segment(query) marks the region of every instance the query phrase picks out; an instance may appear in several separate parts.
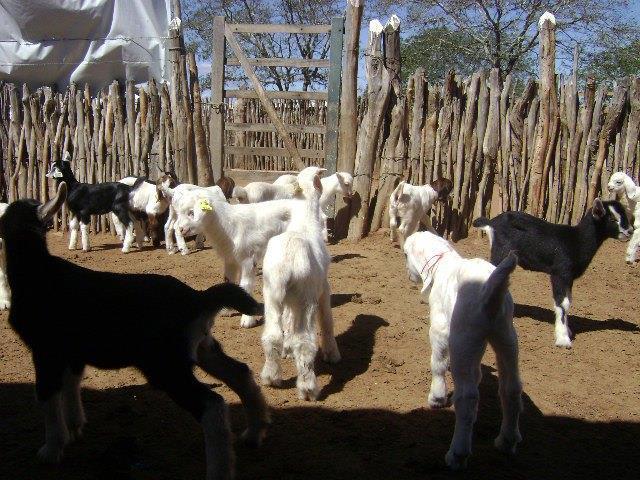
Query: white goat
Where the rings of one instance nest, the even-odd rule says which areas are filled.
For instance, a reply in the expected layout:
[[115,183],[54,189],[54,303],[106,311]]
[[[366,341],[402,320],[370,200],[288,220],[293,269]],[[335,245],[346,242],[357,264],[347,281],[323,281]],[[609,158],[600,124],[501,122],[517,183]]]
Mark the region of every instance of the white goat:
[[232,197],[240,203],[257,203],[272,200],[289,199],[299,197],[301,192],[297,182],[282,184],[274,184],[267,182],[252,182],[243,187],[234,187]]
[[[451,180],[441,178],[429,185],[415,186],[401,181],[391,195],[389,201],[390,234],[392,242],[397,240],[397,231],[399,231],[401,245],[409,236],[417,231],[421,222],[432,232],[430,213],[435,201],[445,201],[453,186]],[[401,220],[398,228],[398,216]]]
[[454,469],[464,468],[471,452],[472,430],[476,419],[479,395],[478,388],[481,378],[481,362],[487,343],[491,344],[496,355],[499,378],[499,392],[502,409],[502,422],[500,432],[494,443],[497,449],[513,453],[521,437],[519,430],[519,415],[521,411],[521,384],[518,366],[518,348],[517,335],[513,325],[513,301],[508,290],[508,280],[517,263],[516,255],[512,252],[496,267],[482,259],[464,259],[443,239],[429,232],[419,232],[410,236],[404,244],[409,278],[415,283],[423,282],[422,294],[428,297],[430,309],[430,330],[432,382],[427,402],[432,409],[447,406],[447,393],[445,375],[450,358],[450,368],[454,383],[455,429],[450,448],[445,458],[447,465]]
[[[327,217],[327,207],[336,194],[341,193],[345,199],[351,198],[353,194],[353,176],[346,172],[337,172],[329,176],[321,179],[323,189],[320,199],[320,204],[323,223],[323,237],[327,242],[328,238]],[[276,179],[273,184],[283,185],[293,183],[299,180],[299,175],[285,174]]]
[[[256,264],[262,259],[264,251],[270,238],[283,232],[289,224],[292,209],[298,200],[277,200],[254,204],[230,204],[220,201],[214,193],[201,189],[184,191],[180,202],[172,203],[176,216],[175,229],[176,235],[203,234],[211,241],[218,254],[225,261],[224,274],[226,280],[238,284],[248,292],[252,292],[255,284]],[[247,328],[255,326],[258,319],[244,314],[241,319],[241,326]]]
[[[11,294],[6,275],[6,253],[3,240],[0,237],[0,310],[9,309],[11,304]],[[3,216],[8,206],[6,203],[0,203],[0,217]]]
[[299,398],[303,400],[316,400],[319,391],[314,370],[314,362],[317,351],[316,334],[316,316],[318,317],[321,331],[321,346],[324,360],[335,364],[341,359],[334,333],[330,300],[331,294],[327,276],[331,259],[323,238],[323,219],[320,208],[320,200],[323,189],[319,174],[327,170],[318,168],[311,179],[297,178],[306,200],[296,203],[288,229],[283,233],[272,238],[268,242],[263,264],[263,294],[265,305],[265,323],[262,339],[265,356],[265,363],[261,374],[262,384],[278,386],[282,383],[281,356],[286,353],[292,353],[297,369],[297,386]]
[[[162,185],[168,188],[175,187],[176,183],[173,177],[165,173],[154,183],[146,181],[139,186],[130,199],[129,205],[132,212],[145,214],[149,223],[149,228],[153,242],[156,246],[159,245],[159,239],[157,233],[158,223],[158,219],[168,208],[171,200],[162,190],[160,187]],[[124,234],[115,214],[112,213],[112,218],[118,235],[123,238]],[[118,181],[132,187],[138,177],[128,176]],[[134,222],[134,228],[146,232],[142,219],[137,218]]]
[[626,254],[626,263],[631,264],[638,260],[637,252],[640,241],[640,188],[634,182],[630,176],[623,172],[616,172],[610,178],[608,185],[608,190],[613,193],[618,197],[625,194],[627,201],[630,219],[632,214],[634,218],[634,232],[629,242]]
[[[187,255],[190,251],[186,244],[185,238],[176,226],[178,216],[178,212],[181,208],[185,198],[184,194],[190,191],[194,191],[202,193],[213,201],[226,203],[226,199],[222,190],[219,186],[201,187],[191,184],[180,184],[174,188],[170,188],[165,185],[160,185],[161,191],[170,199],[169,214],[164,228],[165,236],[165,245],[168,253],[172,254],[179,250],[182,255]],[[203,235],[198,235],[196,239],[196,248],[200,250],[203,246]],[[174,234],[177,245],[177,249],[174,243]]]

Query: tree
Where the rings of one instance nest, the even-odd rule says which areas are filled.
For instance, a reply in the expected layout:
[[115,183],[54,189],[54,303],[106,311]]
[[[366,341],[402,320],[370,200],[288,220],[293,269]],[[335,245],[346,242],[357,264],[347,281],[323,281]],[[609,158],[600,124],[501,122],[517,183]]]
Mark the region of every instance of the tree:
[[377,0],[383,10],[406,8],[410,24],[443,27],[472,39],[482,56],[489,66],[499,69],[502,77],[517,70],[517,66],[527,62],[527,57],[537,54],[538,30],[537,20],[546,11],[553,13],[557,20],[556,35],[559,57],[566,66],[570,64],[572,50],[576,42],[580,43],[584,51],[591,51],[597,48],[600,35],[606,33],[617,37],[634,29],[630,15],[625,15],[625,11],[629,6],[629,0],[501,0]]
[[621,45],[617,42],[609,45],[601,50],[587,55],[586,61],[583,70],[593,75],[597,81],[611,81],[620,79],[627,76],[636,76],[640,75],[640,37],[624,43]]
[[[184,3],[185,35],[189,48],[195,51],[200,58],[211,58],[211,28],[214,16],[224,15],[229,23],[282,23],[305,24],[329,24],[333,16],[342,14],[343,2],[328,0],[301,1],[297,0],[193,0]],[[248,57],[262,57],[320,59],[328,58],[329,50],[329,34],[278,34],[235,34]],[[328,69],[318,68],[268,67],[256,67],[256,73],[265,87],[286,91],[293,87],[307,90],[326,86]],[[239,68],[227,68],[228,73],[227,80],[239,84],[244,84],[244,75]]]

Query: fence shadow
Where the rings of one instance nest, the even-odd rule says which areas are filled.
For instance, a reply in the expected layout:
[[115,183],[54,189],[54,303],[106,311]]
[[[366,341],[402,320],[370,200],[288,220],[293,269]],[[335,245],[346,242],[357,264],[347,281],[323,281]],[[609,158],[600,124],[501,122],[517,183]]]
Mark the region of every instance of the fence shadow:
[[[569,326],[574,334],[608,330],[614,330],[632,332],[640,331],[640,327],[638,324],[617,318],[611,318],[604,320],[595,320],[591,318],[573,315],[569,314]],[[536,306],[521,304],[514,304],[514,318],[532,318],[536,320],[552,324],[555,323],[555,313],[549,309]]]
[[[429,410],[422,407],[424,396],[415,400],[416,408],[407,412],[377,408],[359,408],[351,410],[334,410],[317,403],[297,403],[291,407],[273,409],[273,424],[262,448],[257,451],[236,447],[237,479],[387,479],[391,478],[414,479],[488,478],[511,479],[557,478],[562,479],[592,478],[595,472],[606,472],[606,478],[635,478],[630,460],[635,456],[635,445],[640,434],[640,422],[594,422],[563,416],[544,416],[527,394],[523,396],[524,410],[521,420],[521,429],[524,439],[515,457],[505,457],[493,448],[492,442],[499,429],[500,416],[496,376],[485,366],[480,391],[480,404],[469,471],[454,475],[446,469],[443,458],[448,448],[454,425],[453,409]],[[101,390],[83,389],[88,422],[83,439],[69,446],[63,464],[53,467],[39,466],[34,456],[43,439],[43,421],[33,399],[33,385],[24,383],[2,383],[0,387],[0,404],[4,406],[0,422],[0,477],[19,480],[152,479],[158,480],[203,478],[205,471],[203,440],[198,424],[162,393],[145,385],[128,386]],[[240,404],[233,403],[230,407],[232,429],[239,433],[245,426]]]

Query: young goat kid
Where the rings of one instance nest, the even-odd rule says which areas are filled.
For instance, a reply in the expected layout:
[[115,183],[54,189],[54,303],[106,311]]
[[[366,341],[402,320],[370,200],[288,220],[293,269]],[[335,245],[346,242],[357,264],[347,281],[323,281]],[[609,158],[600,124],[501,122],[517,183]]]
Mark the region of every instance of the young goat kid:
[[571,348],[572,344],[571,340],[572,334],[568,324],[568,311],[571,303],[573,282],[584,274],[591,261],[604,241],[609,238],[616,238],[623,241],[628,240],[633,230],[628,221],[624,207],[617,201],[603,201],[596,199],[577,226],[553,224],[523,212],[512,211],[503,213],[492,219],[481,217],[473,221],[473,226],[484,230],[488,233],[491,250],[490,262],[497,266],[512,250],[518,254],[518,263],[523,269],[547,273],[550,277],[555,307],[555,346]]
[[232,197],[240,203],[246,204],[263,202],[273,200],[290,199],[300,196],[300,188],[297,182],[277,185],[267,182],[252,182],[243,187],[234,187]]
[[636,186],[632,178],[623,172],[616,172],[610,178],[608,185],[608,190],[618,196],[625,194],[629,209],[629,214],[633,216],[634,220],[634,232],[628,245],[625,258],[627,263],[632,264],[639,260],[637,251],[640,244],[640,187]]
[[[169,213],[164,227],[166,251],[170,254],[180,251],[183,256],[191,253],[179,228],[175,228],[178,217],[178,213],[183,207],[184,201],[188,202],[190,197],[184,195],[186,192],[191,191],[199,192],[214,201],[226,203],[227,200],[222,190],[219,186],[201,187],[191,184],[181,184],[174,188],[170,188],[164,185],[158,186],[170,200]],[[196,248],[199,249],[203,248],[203,244],[204,236],[200,234],[196,236]]]
[[[400,244],[402,245],[406,238],[417,231],[421,222],[432,231],[430,216],[431,209],[436,201],[445,202],[453,187],[452,181],[441,177],[430,185],[414,186],[402,180],[391,194],[389,202],[390,234],[392,242],[397,240],[397,232],[400,232]],[[401,220],[398,228],[398,218]]]
[[261,377],[263,384],[278,386],[282,383],[281,356],[285,353],[292,353],[297,370],[297,387],[299,398],[305,400],[316,400],[318,393],[314,364],[317,351],[316,332],[316,318],[318,318],[321,332],[321,347],[324,360],[336,364],[340,359],[340,354],[335,340],[330,300],[331,294],[327,276],[331,258],[326,247],[323,234],[324,220],[320,208],[320,200],[323,190],[319,174],[327,170],[318,168],[310,179],[297,177],[306,200],[297,202],[292,212],[291,222],[285,232],[275,236],[269,240],[263,263],[263,294],[265,305],[265,324],[262,336],[262,342],[266,358]]
[[478,386],[481,380],[481,361],[488,342],[495,351],[499,377],[499,393],[502,410],[502,420],[500,432],[494,443],[497,449],[513,454],[520,440],[519,421],[522,388],[518,366],[518,346],[517,335],[513,325],[513,301],[508,290],[508,280],[516,265],[517,259],[512,252],[496,267],[481,259],[464,259],[443,239],[429,232],[419,232],[409,236],[404,245],[410,281],[423,283],[422,294],[428,298],[430,310],[430,330],[432,382],[427,402],[432,409],[447,406],[447,392],[445,376],[449,362],[454,385],[455,430],[445,461],[453,469],[465,468],[471,449],[473,428],[477,415],[479,395]]
[[[134,221],[130,213],[129,204],[132,196],[145,179],[137,179],[132,187],[118,182],[107,182],[96,184],[79,183],[72,172],[69,153],[65,152],[64,160],[53,163],[46,176],[55,179],[58,185],[64,181],[68,186],[69,193],[67,203],[70,213],[70,218],[69,222],[70,234],[69,250],[76,250],[78,227],[81,231],[82,250],[86,252],[90,251],[89,232],[91,215],[105,214],[111,212],[115,214],[116,229],[124,233],[122,253],[128,253],[133,242],[134,234]],[[139,230],[136,234],[136,241],[139,249],[143,247],[144,237],[143,232]]]
[[[154,387],[164,390],[177,404],[189,411],[203,427],[206,446],[207,480],[231,479],[233,473],[233,456],[225,402],[221,396],[196,379],[192,368],[197,365],[229,386],[242,400],[248,420],[245,440],[258,445],[269,421],[266,405],[249,367],[225,355],[219,343],[209,335],[216,314],[223,307],[230,307],[247,314],[257,314],[262,310],[259,304],[235,284],[220,284],[200,292],[172,277],[147,274],[120,274],[90,270],[49,254],[45,235],[47,223],[64,202],[67,186],[62,182],[55,197],[43,206],[32,200],[20,200],[11,204],[0,222],[0,229],[7,251],[7,274],[12,293],[12,307],[9,317],[9,324],[32,351],[36,380],[36,394],[45,414],[46,442],[37,455],[44,462],[60,462],[67,443],[80,436],[85,420],[80,394],[80,384],[86,364],[103,369],[117,369],[132,366],[140,370]],[[33,282],[45,280],[49,284],[56,282],[73,294],[73,308],[52,316],[49,307],[51,302],[34,301]]]
[[[148,226],[148,230],[154,246],[160,246],[159,219],[168,208],[170,203],[170,198],[162,191],[161,186],[168,188],[174,188],[177,182],[173,176],[168,172],[164,172],[155,183],[145,180],[133,193],[130,199],[130,209],[136,217],[135,224],[136,234],[138,229],[147,232],[147,227],[145,224],[145,219]],[[138,181],[138,177],[129,176],[118,181],[126,185],[132,186]],[[119,225],[116,215],[112,212],[112,217],[117,230]],[[123,239],[125,232],[117,231],[118,235]]]

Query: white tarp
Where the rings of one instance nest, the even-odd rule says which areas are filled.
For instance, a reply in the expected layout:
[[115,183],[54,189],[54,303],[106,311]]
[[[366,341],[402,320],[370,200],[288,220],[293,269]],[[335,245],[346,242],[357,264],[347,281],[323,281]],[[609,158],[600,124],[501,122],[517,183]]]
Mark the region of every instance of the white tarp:
[[56,84],[59,89],[63,89],[72,81],[81,86],[87,83],[95,90],[107,85],[115,79],[122,80],[129,79],[141,83],[153,78],[161,82],[170,78],[166,50],[170,12],[170,0],[0,0],[0,79],[18,84],[26,82],[33,87]]

